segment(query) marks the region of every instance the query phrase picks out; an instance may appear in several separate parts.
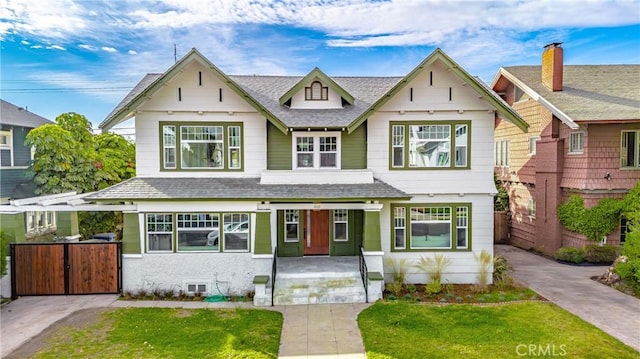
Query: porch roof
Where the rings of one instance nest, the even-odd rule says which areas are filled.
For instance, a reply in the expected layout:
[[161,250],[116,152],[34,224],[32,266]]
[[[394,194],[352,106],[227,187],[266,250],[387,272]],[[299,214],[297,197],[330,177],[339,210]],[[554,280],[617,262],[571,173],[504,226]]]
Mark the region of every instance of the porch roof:
[[410,199],[410,195],[379,180],[375,179],[373,183],[347,184],[261,184],[259,178],[147,178],[136,177],[92,194],[86,199],[98,201],[107,201],[116,200],[121,201],[194,200],[227,200],[294,201],[342,201],[392,199]]

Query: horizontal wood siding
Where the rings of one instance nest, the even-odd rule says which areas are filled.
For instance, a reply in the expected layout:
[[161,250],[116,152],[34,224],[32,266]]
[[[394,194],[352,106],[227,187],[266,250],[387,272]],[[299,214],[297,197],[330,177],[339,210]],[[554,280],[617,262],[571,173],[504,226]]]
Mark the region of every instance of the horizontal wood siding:
[[138,213],[123,213],[123,220],[124,223],[123,228],[123,236],[122,240],[123,246],[123,253],[128,254],[137,254],[141,253],[140,238],[140,234],[139,217]]
[[267,123],[267,169],[272,170],[292,170],[292,136],[284,134],[270,123]]
[[366,121],[355,130],[355,131],[350,134],[343,132],[341,138],[341,165],[342,169],[367,169],[367,127]]
[[[27,182],[31,179],[26,176],[26,169],[4,169],[3,167],[0,177],[0,197],[11,197],[17,185]],[[2,153],[9,152],[3,150]]]
[[86,244],[78,243],[69,245],[68,250],[69,278],[69,294],[113,293],[118,293],[118,247],[113,243],[98,243]]
[[28,166],[31,160],[31,148],[24,144],[28,132],[32,129],[24,127],[17,126],[13,128],[13,148],[14,166]]

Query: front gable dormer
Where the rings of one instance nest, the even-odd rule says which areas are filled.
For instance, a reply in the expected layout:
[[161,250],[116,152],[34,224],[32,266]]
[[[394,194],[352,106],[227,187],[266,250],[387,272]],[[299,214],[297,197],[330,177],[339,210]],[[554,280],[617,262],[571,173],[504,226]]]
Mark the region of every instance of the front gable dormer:
[[348,105],[353,105],[355,98],[333,80],[316,67],[307,75],[297,83],[283,95],[279,99],[280,106],[285,106],[291,109],[340,109]]

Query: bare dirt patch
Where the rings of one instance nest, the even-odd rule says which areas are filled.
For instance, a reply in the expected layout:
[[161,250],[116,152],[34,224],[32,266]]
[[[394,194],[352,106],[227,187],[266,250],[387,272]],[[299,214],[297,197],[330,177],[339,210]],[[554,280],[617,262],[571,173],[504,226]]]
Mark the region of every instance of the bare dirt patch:
[[[71,338],[65,338],[64,333],[72,330],[83,329],[91,326],[101,321],[101,314],[108,311],[115,310],[112,308],[92,308],[79,310],[56,322],[36,336],[22,345],[4,358],[7,359],[19,359],[30,358],[43,349],[49,346],[52,341],[58,341],[71,340]],[[107,325],[94,333],[98,336],[105,335],[109,325]]]

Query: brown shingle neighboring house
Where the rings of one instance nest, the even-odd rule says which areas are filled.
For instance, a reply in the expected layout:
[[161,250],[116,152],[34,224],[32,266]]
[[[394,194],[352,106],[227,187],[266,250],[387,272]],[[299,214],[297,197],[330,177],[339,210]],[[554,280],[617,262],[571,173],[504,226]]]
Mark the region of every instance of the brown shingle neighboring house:
[[[621,198],[640,178],[640,65],[606,65],[562,66],[563,48],[557,43],[546,46],[542,59],[542,66],[520,66],[501,68],[492,84],[493,90],[500,94],[525,120],[530,126],[528,133],[523,133],[506,121],[498,121],[495,130],[495,170],[498,177],[508,188],[511,200],[510,209],[512,216],[511,241],[517,246],[539,250],[552,255],[560,246],[580,246],[589,242],[585,237],[568,231],[559,222],[556,212],[557,206],[573,194],[580,194],[589,208],[603,198]],[[619,229],[607,236],[607,243],[618,244],[621,238]]]

